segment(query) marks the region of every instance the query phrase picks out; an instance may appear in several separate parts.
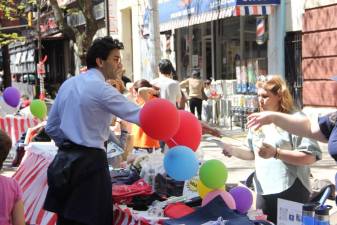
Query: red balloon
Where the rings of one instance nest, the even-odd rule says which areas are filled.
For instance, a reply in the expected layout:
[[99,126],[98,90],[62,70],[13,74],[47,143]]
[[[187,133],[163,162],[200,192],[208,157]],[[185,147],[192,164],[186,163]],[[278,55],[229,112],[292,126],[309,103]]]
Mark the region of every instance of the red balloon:
[[196,151],[200,143],[202,134],[202,130],[201,125],[197,118],[191,113],[183,110],[179,110],[180,119],[180,123],[179,128],[175,135],[170,139],[166,140],[166,144],[171,148],[177,145],[181,145],[186,146],[190,148],[194,151]]
[[146,134],[155,139],[162,140],[166,140],[171,138],[177,131],[179,127],[180,120],[178,112],[176,108],[169,100],[156,98],[151,100],[144,105],[140,112],[140,125]]

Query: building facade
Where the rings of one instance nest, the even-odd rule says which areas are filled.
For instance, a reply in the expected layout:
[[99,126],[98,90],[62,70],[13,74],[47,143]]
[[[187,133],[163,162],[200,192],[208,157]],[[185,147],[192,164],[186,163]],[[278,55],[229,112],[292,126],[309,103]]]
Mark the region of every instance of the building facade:
[[[236,79],[236,68],[239,63],[242,67],[246,67],[251,63],[257,66],[256,70],[259,74],[276,73],[283,74],[282,70],[280,70],[268,58],[278,56],[267,53],[277,45],[278,38],[276,38],[277,28],[273,23],[280,10],[279,1],[210,1],[192,1],[184,6],[183,1],[161,1],[159,10],[161,31],[173,30],[174,46],[176,52],[177,72],[181,79],[189,76],[192,69],[200,69],[203,78],[224,79]],[[257,35],[257,29],[263,30],[259,37]]]
[[[26,36],[26,41],[21,43],[17,42],[9,45],[10,62],[12,75],[14,75],[17,82],[33,84],[32,80],[36,80],[35,85],[37,88],[35,96],[30,97],[38,97],[40,85],[37,74],[37,63],[46,56],[45,67],[45,75],[43,76],[44,86],[50,97],[54,98],[61,84],[71,75],[79,74],[81,64],[80,60],[75,53],[75,46],[72,40],[68,38],[59,30],[54,14],[50,5],[45,5],[41,10],[41,14],[39,23],[41,35],[41,59],[38,59],[38,55],[37,24],[36,16],[32,27],[24,31],[22,35]],[[104,0],[95,0],[93,10],[99,28],[95,37],[108,35],[106,19],[107,7]],[[76,27],[84,32],[85,21],[84,16],[80,13],[70,13],[65,15],[65,19],[70,26]],[[64,0],[59,2],[59,6],[67,9],[76,7],[73,0]],[[113,32],[112,27],[109,31]],[[111,22],[111,28],[113,25]],[[111,19],[112,22],[115,20]]]
[[[161,58],[168,58],[175,64],[179,80],[183,79],[190,74],[191,69],[198,68],[204,78],[225,79],[235,79],[235,64],[239,58],[241,64],[246,66],[251,62],[258,66],[257,70],[262,74],[274,73],[284,75],[284,43],[283,38],[285,31],[284,14],[285,10],[280,1],[234,1],[230,0],[226,1],[209,0],[205,1],[190,1],[167,0],[158,2],[158,20],[160,32],[160,44]],[[151,55],[149,49],[151,38],[149,38],[149,1],[126,1],[117,2],[118,36],[128,46],[123,52],[123,61],[129,74],[133,74],[134,79],[146,78],[150,79],[156,76],[149,69],[151,61]],[[258,23],[262,24],[263,34],[257,37],[256,32]]]
[[329,79],[337,74],[337,69],[336,65],[337,61],[337,43],[336,39],[337,29],[337,20],[335,15],[337,15],[337,1],[306,1],[303,19],[302,54],[302,69],[304,81],[303,84],[303,102],[305,111],[316,116],[336,109],[337,103],[337,83]]

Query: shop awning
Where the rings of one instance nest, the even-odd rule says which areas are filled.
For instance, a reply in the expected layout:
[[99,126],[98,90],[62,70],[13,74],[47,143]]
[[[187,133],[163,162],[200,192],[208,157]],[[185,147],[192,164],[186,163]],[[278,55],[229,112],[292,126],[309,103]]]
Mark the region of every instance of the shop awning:
[[222,18],[234,16],[257,15],[269,15],[273,13],[275,6],[280,4],[280,0],[206,0],[202,1],[198,0],[159,0],[159,9],[160,31],[164,31],[203,23]]

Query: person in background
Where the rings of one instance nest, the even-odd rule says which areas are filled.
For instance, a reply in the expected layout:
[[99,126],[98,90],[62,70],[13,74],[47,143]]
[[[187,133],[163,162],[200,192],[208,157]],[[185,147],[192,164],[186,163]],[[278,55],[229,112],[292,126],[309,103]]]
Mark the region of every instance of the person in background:
[[181,95],[181,91],[178,82],[172,79],[172,74],[174,70],[173,66],[170,60],[166,59],[161,59],[158,65],[159,73],[159,77],[149,82],[153,85],[159,88],[160,88],[160,98],[166,99],[176,106],[180,101]]
[[126,71],[125,68],[124,69],[122,62],[118,67],[117,75],[119,79],[123,81],[123,84],[126,88],[126,83],[131,82],[132,82],[131,79],[128,78],[125,74]]
[[122,94],[124,93],[126,89],[122,80],[118,78],[114,79],[110,79],[106,81],[109,84],[115,88]]
[[21,97],[21,101],[20,110],[24,108],[29,106],[31,102],[28,96],[26,95],[22,95]]
[[[18,184],[14,179],[0,175],[0,225],[25,225],[24,208],[22,197],[22,193],[21,189]],[[12,144],[10,137],[4,132],[0,129],[0,171],[2,168],[3,164],[6,159],[11,148]]]
[[[321,151],[316,141],[290,133],[273,125],[266,125],[255,131],[250,129],[248,135],[248,148],[240,144],[232,144],[224,143],[223,153],[228,156],[234,156],[244,160],[255,160],[255,166],[254,185],[257,193],[256,202],[256,208],[261,209],[268,217],[268,219],[276,224],[277,220],[277,199],[280,198],[301,203],[308,203],[311,190],[309,179],[310,175],[310,170],[309,166],[321,158]],[[268,76],[264,80],[258,81],[256,84],[259,102],[259,107],[261,112],[270,111],[280,114],[290,115],[294,113],[294,107],[292,97],[284,81],[278,76]]]
[[[175,72],[172,64],[170,60],[168,59],[161,59],[159,62],[158,67],[159,73],[159,77],[152,80],[150,83],[155,86],[159,88],[160,88],[160,97],[169,101],[175,106],[178,108],[180,106],[181,94],[180,86],[178,81],[172,79],[173,72]],[[165,142],[161,139],[160,144],[161,148],[164,153],[165,150],[165,146],[166,146]]]
[[[145,153],[150,153],[154,150],[156,150],[160,148],[160,144],[158,140],[152,138],[146,134],[145,133],[142,128],[134,124],[133,123],[132,127],[134,154]],[[159,95],[159,88],[156,87],[150,84],[149,81],[145,80],[146,79],[142,79],[137,81],[133,84],[136,94],[136,103],[140,106],[142,107],[145,103],[152,99],[157,98]]]
[[3,91],[4,87],[3,86],[3,72],[0,72],[0,91]]
[[195,108],[197,111],[197,115],[199,120],[201,120],[202,110],[202,104],[204,88],[204,84],[202,80],[200,78],[200,71],[195,69],[193,69],[191,75],[192,73],[192,77],[190,78],[185,79],[184,81],[180,82],[180,87],[183,88],[188,88],[189,92],[189,102],[190,110],[192,114],[195,114]]
[[[187,98],[185,93],[180,89],[181,96],[180,100],[176,103],[177,109],[181,110],[185,110],[186,107],[188,103],[188,98]],[[172,79],[178,82],[179,82],[178,80],[178,76],[175,69],[172,66]]]
[[133,86],[135,84],[132,82],[128,82],[127,84],[126,82],[126,87],[127,93],[125,95],[130,101],[135,102],[136,94],[136,93]]
[[202,106],[203,106],[202,112],[203,116],[203,120],[207,122],[209,122],[212,118],[212,107],[211,90],[211,80],[207,79],[208,80],[204,81],[204,92],[207,97],[207,100],[203,100]]
[[[121,120],[121,119],[114,116],[113,116],[111,124],[114,128],[114,132],[110,134],[108,141],[112,141],[113,142],[123,149],[126,147],[128,138],[127,139],[130,130],[131,124],[126,121]],[[120,78],[120,77],[115,78],[117,79],[110,79],[106,81],[110,85],[115,88],[123,95],[126,90],[126,89],[123,82]],[[120,133],[119,138],[116,137],[115,133]],[[120,66],[117,68],[121,68]]]
[[124,49],[123,43],[106,35],[106,37],[98,38],[93,41],[87,52],[86,58],[87,70],[79,76],[75,76],[65,81],[61,86],[48,116],[46,131],[58,147],[58,152],[48,168],[47,175],[49,186],[44,205],[44,209],[58,214],[57,225],[103,225],[112,224],[112,189],[106,153],[106,142],[111,133],[110,126],[113,115],[132,123],[139,124],[139,117],[140,107],[126,99],[123,95],[105,81],[109,79],[116,79],[119,65],[121,61],[120,50]]

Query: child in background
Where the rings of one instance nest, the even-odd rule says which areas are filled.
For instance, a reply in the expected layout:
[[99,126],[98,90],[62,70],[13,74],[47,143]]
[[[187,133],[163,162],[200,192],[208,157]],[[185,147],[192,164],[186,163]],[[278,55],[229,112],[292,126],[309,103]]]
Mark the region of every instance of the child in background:
[[[133,145],[134,147],[134,154],[145,153],[149,153],[153,151],[153,149],[157,149],[160,147],[159,142],[159,141],[152,138],[145,134],[145,132],[138,126],[134,124],[132,126],[132,132],[134,139]],[[154,98],[158,97],[159,93],[159,88],[156,87],[150,84],[149,81],[145,80],[146,79],[143,79],[136,81],[133,86],[135,90],[136,94],[136,104],[137,104],[142,107],[145,103]]]
[[[20,188],[18,184],[14,179],[10,178],[0,175],[0,225],[25,225],[24,214],[24,208],[22,198],[22,193]],[[3,163],[7,157],[12,145],[10,137],[9,138],[7,134],[0,130],[0,170],[2,169]]]

